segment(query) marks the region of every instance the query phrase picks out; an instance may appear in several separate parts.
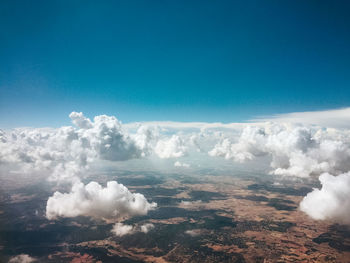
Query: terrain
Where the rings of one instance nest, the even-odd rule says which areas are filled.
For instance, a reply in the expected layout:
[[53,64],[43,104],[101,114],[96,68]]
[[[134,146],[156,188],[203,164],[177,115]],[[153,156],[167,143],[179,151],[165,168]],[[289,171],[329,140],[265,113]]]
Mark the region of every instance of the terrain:
[[148,222],[155,226],[148,233],[138,232],[122,236],[116,236],[111,231],[114,222],[101,221],[85,217],[66,218],[50,221],[45,218],[46,199],[52,194],[49,183],[44,181],[39,184],[24,186],[18,183],[17,187],[9,188],[2,186],[0,204],[0,262],[7,262],[10,257],[21,254],[27,254],[41,262],[299,262],[349,262],[350,254],[350,230],[347,226],[312,220],[298,209],[298,204],[305,195],[318,185],[314,180],[276,180],[272,176],[242,172],[219,175],[208,170],[203,170],[195,173],[171,173],[114,171],[99,175],[91,175],[86,181],[96,180],[103,185],[110,180],[116,180],[128,187],[129,191],[141,193],[149,200],[157,203],[158,207],[144,216],[125,218],[121,223],[138,226]]

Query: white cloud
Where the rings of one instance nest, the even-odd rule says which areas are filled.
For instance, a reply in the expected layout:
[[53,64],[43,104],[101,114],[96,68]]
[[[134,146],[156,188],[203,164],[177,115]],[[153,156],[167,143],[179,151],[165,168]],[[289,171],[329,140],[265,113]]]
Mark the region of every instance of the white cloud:
[[111,231],[113,233],[117,236],[122,236],[135,233],[134,227],[132,225],[128,225],[121,223],[116,223],[113,227]]
[[134,129],[139,127],[140,125],[144,125],[150,127],[157,127],[170,132],[176,132],[180,131],[187,132],[199,131],[208,130],[240,130],[249,125],[257,125],[257,123],[222,123],[218,122],[214,123],[200,122],[183,122],[161,121],[152,121],[150,122],[137,122],[124,124],[126,128],[130,129]]
[[167,159],[168,158],[176,158],[184,156],[186,154],[187,148],[184,144],[184,142],[181,137],[177,135],[173,135],[171,138],[167,139],[163,139],[158,141],[154,150],[156,154],[157,154],[159,158]]
[[[350,128],[350,108],[320,112],[292,113],[271,118],[278,123],[233,123],[229,124],[215,123],[192,123],[158,122],[123,124],[114,116],[98,115],[92,121],[81,113],[73,112],[69,115],[75,127],[62,127],[55,129],[20,128],[9,131],[0,131],[0,161],[1,169],[7,166],[11,174],[40,172],[47,174],[50,180],[72,182],[72,192],[64,194],[57,192],[47,201],[47,217],[51,219],[81,215],[99,218],[116,218],[145,213],[154,207],[141,195],[121,190],[124,186],[111,182],[111,186],[103,187],[96,183],[91,183],[85,186],[80,182],[80,178],[92,167],[102,160],[111,161],[122,161],[149,156],[164,159],[188,156],[193,157],[190,164],[202,161],[203,165],[209,158],[205,159],[202,153],[207,151],[210,156],[218,156],[241,163],[265,156],[271,157],[271,173],[275,175],[305,177],[327,173],[335,175],[330,179],[324,175],[320,177],[323,188],[310,193],[304,200],[301,207],[313,202],[322,196],[333,200],[339,199],[325,208],[326,214],[306,208],[301,208],[316,219],[325,219],[334,218],[339,221],[342,216],[329,209],[341,210],[342,199],[337,197],[329,189],[335,180],[345,180],[343,174],[350,171],[350,130],[345,129]],[[187,160],[184,158],[174,163],[174,167],[188,167]],[[310,124],[345,128],[343,130],[332,128],[321,128]],[[135,208],[132,203],[136,195],[140,207]],[[117,198],[98,195],[106,192]],[[350,190],[345,187],[342,196],[346,196]],[[298,126],[289,122],[299,122]],[[212,159],[212,164],[218,160]],[[139,226],[136,231],[142,231]]]
[[85,129],[81,130],[82,136],[83,138],[87,138],[91,146],[95,151],[100,159],[106,160],[117,161],[121,161],[140,157],[142,153],[140,149],[136,145],[127,132],[123,130],[121,123],[113,116],[100,115],[94,118],[93,127],[89,129]]
[[131,137],[135,142],[135,144],[140,150],[141,148],[142,154],[140,154],[144,157],[151,154],[153,150],[154,146],[154,145],[158,139],[159,135],[159,130],[155,127],[156,128],[151,128],[147,126],[141,125],[137,130],[136,134],[132,134]]
[[189,230],[185,231],[185,234],[190,235],[192,237],[196,237],[200,235],[201,233],[200,229],[192,229],[194,230]]
[[336,109],[331,110],[317,111],[303,112],[299,112],[283,114],[274,115],[269,117],[258,118],[251,121],[255,122],[264,122],[269,121],[281,123],[297,123],[309,125],[317,125],[323,127],[341,128],[350,129],[350,107],[346,108]]
[[89,129],[93,127],[93,125],[90,119],[86,118],[81,111],[80,113],[77,112],[72,112],[69,116],[71,119],[73,123],[73,124],[82,129]]
[[31,171],[40,171],[49,174],[51,180],[60,181],[62,180],[76,182],[84,171],[89,168],[89,164],[96,160],[122,161],[135,158],[139,158],[145,155],[149,151],[148,147],[148,142],[152,136],[151,132],[144,129],[140,130],[134,140],[123,128],[122,125],[115,117],[103,115],[95,117],[93,123],[81,113],[73,112],[70,115],[72,122],[78,127],[62,127],[55,129],[40,129],[26,128],[16,129],[7,132],[1,131],[0,136],[0,163],[2,166],[11,165],[15,165],[19,171],[31,173]]
[[242,162],[266,155],[271,156],[271,162],[272,174],[284,176],[309,177],[311,175],[318,175],[323,174],[319,178],[322,185],[322,189],[316,189],[305,197],[300,205],[300,209],[315,219],[324,220],[328,219],[337,222],[350,224],[350,135],[349,130],[339,130],[331,128],[326,129],[289,124],[266,123],[264,126],[257,127],[249,126],[245,128],[237,141],[227,138],[221,140],[208,154],[212,156],[219,156],[239,162]]
[[150,230],[154,229],[155,226],[151,223],[147,223],[145,224],[140,226],[140,231],[144,233],[148,233]]
[[307,214],[313,218],[319,220],[331,220],[340,223],[350,224],[350,172],[336,176],[326,173],[321,175],[319,179],[322,185],[322,189],[315,189],[305,197],[300,204],[300,209]]
[[30,263],[36,261],[36,259],[26,254],[20,254],[22,255],[18,255],[10,258],[9,263]]
[[85,185],[79,182],[74,184],[70,193],[65,193],[55,192],[53,196],[48,199],[46,209],[46,217],[51,220],[61,217],[67,217],[86,216],[99,219],[117,219],[126,216],[145,215],[150,210],[154,209],[157,205],[156,203],[149,203],[143,195],[138,193],[131,193],[125,186],[114,181],[110,181],[105,188],[95,182],[90,182],[89,184]]
[[89,150],[84,139],[79,137],[78,132],[72,127],[62,127],[57,129],[16,129],[6,133],[6,137],[5,142],[0,143],[0,162],[3,166],[10,165],[14,165],[18,171],[25,173],[32,173],[32,171],[40,171],[49,174],[51,179],[56,180],[76,180],[77,176],[86,169],[90,158],[92,158],[92,154]]
[[266,155],[271,156],[272,160],[271,165],[273,174],[303,177],[307,177],[311,174],[320,174],[324,172],[330,172],[339,174],[350,170],[350,137],[348,131],[339,131],[332,129],[326,129],[310,128],[291,125],[286,125],[267,123],[262,127],[255,127],[249,126],[244,129],[236,144],[227,138],[218,143],[208,154],[212,156],[219,156],[236,161],[242,162]]
[[137,232],[142,232],[146,234],[147,233],[151,230],[154,229],[154,225],[150,223],[147,223],[140,226],[127,225],[122,223],[116,223],[113,227],[111,231],[113,233],[117,236],[122,236],[129,235],[133,234]]

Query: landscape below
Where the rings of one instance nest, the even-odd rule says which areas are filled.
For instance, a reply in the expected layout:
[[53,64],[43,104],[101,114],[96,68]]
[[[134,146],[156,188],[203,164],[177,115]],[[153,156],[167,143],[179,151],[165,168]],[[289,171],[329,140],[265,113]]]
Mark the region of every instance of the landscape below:
[[146,215],[127,218],[123,219],[122,224],[139,226],[146,224],[153,224],[154,228],[145,233],[139,231],[121,236],[117,236],[111,232],[113,223],[86,217],[64,218],[50,222],[45,216],[47,198],[52,194],[47,186],[49,182],[44,181],[40,184],[6,188],[4,184],[1,189],[0,224],[0,246],[1,261],[5,262],[12,256],[26,254],[43,262],[193,262],[347,262],[350,257],[350,229],[346,226],[311,219],[297,208],[304,195],[311,191],[313,187],[318,187],[318,182],[311,180],[289,181],[287,180],[276,182],[271,175],[256,175],[243,172],[232,172],[232,174],[218,175],[204,170],[194,174],[179,173],[135,172],[125,171],[111,172],[92,178],[86,178],[86,181],[97,180],[103,185],[108,181],[115,180],[125,185],[131,191],[143,194],[148,201],[157,203],[158,207]]

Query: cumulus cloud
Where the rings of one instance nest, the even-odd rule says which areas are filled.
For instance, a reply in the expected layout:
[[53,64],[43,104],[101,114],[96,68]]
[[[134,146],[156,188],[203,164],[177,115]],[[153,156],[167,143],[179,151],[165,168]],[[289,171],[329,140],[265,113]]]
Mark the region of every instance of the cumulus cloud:
[[[47,202],[47,218],[52,219],[60,217],[71,217],[80,215],[98,218],[116,218],[146,213],[156,205],[148,203],[144,196],[132,193],[116,182],[109,182],[105,188],[94,182],[84,186],[79,179],[95,164],[100,160],[113,161],[122,161],[149,156],[157,156],[162,159],[175,158],[192,155],[198,158],[190,160],[204,160],[200,154],[207,151],[210,156],[216,156],[242,163],[264,156],[270,156],[271,173],[280,176],[289,176],[306,177],[328,173],[334,177],[321,176],[322,189],[316,189],[306,197],[301,205],[301,209],[317,219],[326,219],[335,218],[338,222],[343,217],[331,211],[330,207],[340,210],[341,204],[345,207],[342,197],[336,195],[330,190],[335,181],[342,180],[345,186],[344,174],[350,171],[350,131],[345,129],[323,128],[316,126],[310,126],[281,123],[285,120],[296,121],[303,116],[308,116],[303,123],[311,124],[314,117],[323,119],[323,113],[298,115],[290,115],[285,118],[279,118],[276,123],[237,124],[205,123],[142,123],[124,125],[115,116],[98,115],[91,120],[79,112],[71,112],[70,117],[74,126],[61,127],[56,129],[47,128],[43,129],[23,128],[6,131],[0,130],[0,165],[9,169],[15,168],[17,173],[30,173],[38,171],[47,174],[50,180],[71,182],[73,186],[70,193],[55,193]],[[324,209],[325,213],[312,210],[308,204],[318,201],[320,197],[334,200],[333,204]],[[337,127],[348,114],[349,108],[325,113],[328,117],[318,124],[327,124],[330,115],[338,116]],[[189,167],[186,162],[175,161],[174,167]],[[344,186],[343,197],[350,190]],[[101,195],[106,192],[111,195]]]
[[71,112],[70,117],[75,127],[68,126],[55,129],[47,128],[43,129],[23,128],[5,132],[0,130],[0,165],[16,167],[17,172],[31,173],[37,171],[48,174],[49,180],[71,182],[72,186],[71,192],[67,193],[57,192],[47,200],[46,215],[49,220],[61,217],[87,216],[102,219],[116,219],[126,216],[143,215],[156,207],[156,203],[149,203],[142,194],[132,193],[124,186],[114,181],[108,182],[105,188],[94,181],[86,185],[80,182],[81,176],[87,172],[92,163],[99,160],[116,161],[123,161],[144,156],[150,154],[156,137],[152,130],[145,127],[140,127],[135,135],[131,135],[123,128],[121,123],[113,116],[102,115],[94,117],[93,121],[86,117],[80,112]]
[[77,181],[80,175],[89,168],[90,163],[97,160],[122,161],[135,158],[139,158],[147,154],[148,148],[148,140],[151,140],[152,136],[151,132],[146,129],[140,128],[135,139],[124,130],[121,123],[113,116],[100,115],[95,117],[93,121],[85,117],[82,113],[73,112],[69,115],[75,127],[62,127],[55,129],[40,129],[26,128],[16,129],[6,132],[0,131],[0,165],[13,165],[21,172],[40,171],[49,174],[51,180],[60,181],[60,180]]
[[103,187],[99,184],[95,182],[91,182],[86,185],[80,182],[73,185],[71,192],[65,193],[55,192],[53,196],[48,199],[46,209],[46,216],[49,220],[56,219],[60,217],[67,217],[86,216],[98,219],[116,219],[128,216],[143,215],[147,214],[148,211],[156,208],[157,204],[155,203],[149,203],[143,195],[138,193],[131,193],[125,186],[114,181],[107,182],[107,187]]
[[227,138],[220,141],[208,154],[212,156],[219,156],[239,162],[244,162],[261,156],[268,155],[272,158],[271,165],[273,174],[303,177],[306,177],[312,174],[320,174],[324,172],[330,172],[339,174],[350,170],[350,156],[349,133],[330,129],[324,129],[312,128],[289,125],[284,125],[267,123],[262,127],[255,127],[249,126],[244,129],[237,142],[233,142]]
[[30,263],[36,261],[36,259],[26,254],[21,254],[10,258],[9,263]]
[[140,232],[147,233],[151,230],[154,229],[154,225],[150,223],[147,223],[140,226],[127,225],[122,223],[116,223],[113,227],[111,231],[113,233],[117,236],[123,236],[133,234],[137,232]]
[[237,141],[235,138],[223,138],[212,150],[207,153],[212,156],[218,156],[233,160],[237,162],[243,162],[267,155],[271,157],[271,162],[272,174],[284,176],[308,177],[311,175],[320,175],[319,179],[322,185],[322,189],[315,189],[304,198],[300,205],[300,209],[315,219],[322,220],[332,220],[336,222],[350,224],[350,144],[350,135],[349,130],[340,130],[329,128],[310,127],[291,124],[266,123],[262,126],[257,127],[251,126],[247,126],[242,132]]
[[19,171],[25,172],[40,171],[49,174],[51,179],[55,180],[62,179],[74,180],[80,172],[87,168],[89,160],[92,157],[84,139],[79,137],[79,135],[73,127],[63,127],[56,129],[16,129],[6,133],[5,138],[0,144],[0,162],[2,166],[13,165]]
[[336,176],[326,173],[322,174],[319,178],[322,186],[321,189],[315,189],[305,197],[300,204],[300,209],[307,214],[313,218],[319,220],[331,220],[340,223],[350,224],[350,172]]
[[73,124],[82,129],[89,129],[93,127],[93,125],[89,118],[86,118],[81,111],[80,113],[77,112],[72,112],[69,116],[71,119],[73,123]]
[[187,148],[184,144],[184,143],[183,139],[179,136],[178,135],[174,135],[168,139],[163,139],[158,141],[155,147],[154,151],[158,156],[160,158],[165,158],[163,159],[172,158],[176,158],[184,156],[186,153]]
[[140,149],[141,149],[142,153],[141,155],[144,157],[151,154],[153,150],[154,146],[154,145],[159,137],[159,130],[157,127],[153,128],[143,125],[141,125],[137,130],[136,134],[132,134],[131,137],[135,142],[136,146]]

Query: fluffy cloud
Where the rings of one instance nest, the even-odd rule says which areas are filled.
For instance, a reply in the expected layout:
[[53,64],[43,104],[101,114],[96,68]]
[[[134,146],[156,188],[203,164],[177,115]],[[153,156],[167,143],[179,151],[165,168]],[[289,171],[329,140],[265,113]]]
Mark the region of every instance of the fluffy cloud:
[[75,180],[78,174],[86,169],[89,161],[92,155],[87,146],[86,140],[79,138],[79,135],[73,127],[63,127],[56,129],[16,129],[5,134],[0,145],[0,163],[3,165],[13,165],[18,170],[23,172],[40,171],[50,174],[50,178],[54,180],[64,179]]
[[150,204],[142,194],[132,193],[124,186],[114,181],[108,182],[105,188],[95,182],[85,185],[80,182],[80,176],[88,171],[90,164],[97,160],[122,161],[142,157],[150,153],[155,139],[153,131],[144,127],[140,127],[135,135],[131,135],[123,129],[122,124],[113,116],[100,115],[91,120],[85,117],[82,113],[73,112],[69,115],[75,127],[63,127],[55,129],[38,129],[24,128],[6,132],[0,130],[0,164],[4,166],[9,165],[16,168],[20,172],[28,172],[37,171],[48,174],[51,181],[67,181],[72,183],[72,189],[70,193],[63,193],[57,192],[47,200],[46,215],[48,219],[55,219],[61,217],[90,216],[94,218],[107,219],[111,218],[116,219],[126,216],[143,215],[157,206],[154,202]]
[[33,170],[44,172],[50,175],[50,180],[58,180],[78,181],[79,175],[83,173],[88,168],[90,163],[95,160],[123,161],[129,159],[143,157],[148,149],[148,142],[152,136],[150,131],[141,128],[134,140],[124,129],[121,124],[115,117],[103,115],[95,117],[93,121],[85,117],[82,113],[72,112],[70,118],[77,128],[68,126],[55,129],[39,129],[25,128],[12,130],[7,132],[0,131],[0,164],[4,165],[8,164],[13,165],[20,171],[29,172]]
[[155,144],[159,137],[159,131],[157,127],[155,128],[151,128],[147,126],[141,125],[137,130],[136,134],[132,134],[131,137],[135,142],[136,146],[142,151],[142,156],[144,157],[151,154],[153,150]]
[[147,223],[142,225],[138,227],[136,226],[128,225],[121,223],[116,223],[113,227],[111,231],[113,233],[117,236],[121,236],[133,234],[137,232],[140,232],[147,233],[154,228],[154,225],[150,223]]
[[[24,128],[7,131],[0,130],[0,166],[29,174],[36,171],[47,174],[51,180],[72,182],[72,192],[64,194],[57,192],[47,201],[47,217],[51,219],[81,215],[99,218],[116,218],[145,213],[155,207],[141,195],[130,193],[127,189],[123,192],[123,186],[113,182],[105,188],[96,183],[91,183],[85,186],[80,181],[81,176],[86,173],[91,166],[101,160],[112,161],[122,161],[154,155],[162,159],[182,157],[188,155],[194,157],[191,162],[203,160],[202,152],[208,152],[210,156],[217,156],[238,162],[244,162],[264,156],[271,157],[271,173],[280,176],[290,176],[305,177],[327,173],[333,174],[333,177],[321,175],[322,190],[316,189],[305,198],[300,208],[316,219],[333,219],[339,221],[343,217],[330,209],[341,210],[341,206],[346,205],[341,196],[345,196],[350,191],[346,186],[344,173],[350,172],[350,131],[280,123],[235,124],[181,123],[155,123],[122,125],[118,119],[112,116],[100,115],[91,120],[80,113],[74,112],[69,115],[75,126],[62,127],[55,129],[44,129]],[[334,201],[321,212],[309,205],[326,196]],[[333,183],[343,179],[343,194],[339,197],[331,191]],[[175,161],[174,167],[188,167],[185,162]],[[334,112],[345,118],[349,109]],[[113,198],[98,195],[106,192],[110,193]],[[310,114],[308,121],[312,121],[314,115]],[[134,208],[136,200],[140,207]]]
[[232,139],[226,138],[222,139],[208,154],[212,156],[219,156],[239,162],[242,162],[267,155],[271,157],[271,174],[286,176],[308,177],[311,175],[320,175],[319,179],[322,185],[322,189],[315,189],[304,198],[300,205],[300,209],[315,219],[324,220],[332,220],[336,222],[350,224],[350,171],[350,139],[349,130],[339,130],[330,128],[326,129],[315,127],[308,127],[289,124],[279,124],[268,123],[259,127],[249,126],[244,129],[236,142]]
[[11,258],[10,257],[9,263],[30,263],[36,261],[36,259],[26,254],[22,254],[20,255],[15,256]]
[[89,129],[93,127],[93,125],[90,119],[86,118],[81,111],[80,113],[77,112],[72,112],[69,116],[71,119],[73,123],[73,124],[82,129]]
[[[79,124],[81,128],[79,131],[80,138],[85,138],[87,142],[98,158],[105,160],[117,161],[121,161],[141,157],[142,151],[136,146],[135,141],[131,139],[127,132],[123,130],[121,123],[113,116],[100,115],[95,117],[92,123],[82,115],[78,122],[75,118],[75,123]],[[69,116],[75,115],[76,117],[76,113],[73,113]],[[84,124],[88,123],[89,125]]]
[[306,177],[312,174],[320,174],[324,172],[330,172],[339,174],[350,170],[350,154],[349,135],[347,132],[337,131],[333,129],[324,130],[320,129],[267,123],[264,127],[253,127],[249,126],[244,129],[238,141],[234,143],[228,138],[221,140],[208,154],[212,156],[219,156],[239,162],[242,162],[266,155],[270,155],[272,159],[271,166],[273,169],[272,173],[278,175],[285,175],[302,177]]
[[184,156],[186,153],[187,148],[184,144],[184,142],[182,138],[177,135],[174,135],[168,139],[163,139],[158,141],[155,147],[154,151],[159,158],[164,158],[162,159],[169,158],[176,158]]
[[319,178],[322,185],[322,189],[315,189],[305,197],[300,204],[300,209],[307,214],[313,218],[319,220],[324,220],[329,219],[334,221],[340,223],[350,224],[350,172],[336,176],[326,173],[322,174]]
[[147,214],[148,211],[153,209],[158,205],[155,203],[149,203],[143,195],[138,193],[131,193],[125,186],[114,181],[110,181],[105,188],[95,182],[90,182],[89,184],[85,185],[79,182],[74,184],[70,193],[65,193],[55,192],[53,196],[48,199],[46,209],[46,217],[51,220],[60,217],[67,217],[86,216],[99,219],[116,219],[128,216],[143,215]]

